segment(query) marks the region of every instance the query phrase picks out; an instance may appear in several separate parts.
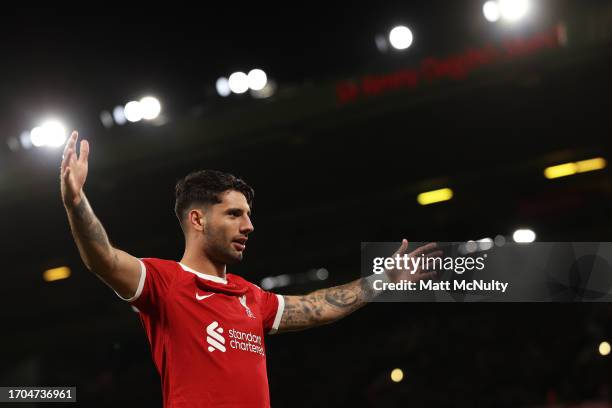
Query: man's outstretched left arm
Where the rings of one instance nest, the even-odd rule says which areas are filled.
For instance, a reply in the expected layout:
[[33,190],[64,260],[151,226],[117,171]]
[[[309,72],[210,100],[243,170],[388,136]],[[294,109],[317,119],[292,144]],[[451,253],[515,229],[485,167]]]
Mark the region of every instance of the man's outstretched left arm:
[[[367,278],[361,278],[352,282],[339,286],[318,290],[304,296],[284,296],[285,305],[278,332],[296,331],[331,323],[344,317],[365,305],[381,293],[373,289],[371,280]],[[435,272],[428,272],[421,270],[415,272],[393,270],[385,272],[391,281],[403,279],[415,280],[428,279],[435,276]],[[410,257],[424,255],[430,257],[438,256],[442,253],[437,248],[436,244],[428,244],[417,249],[408,255]],[[395,254],[403,255],[407,250],[408,242],[404,239],[401,246]]]

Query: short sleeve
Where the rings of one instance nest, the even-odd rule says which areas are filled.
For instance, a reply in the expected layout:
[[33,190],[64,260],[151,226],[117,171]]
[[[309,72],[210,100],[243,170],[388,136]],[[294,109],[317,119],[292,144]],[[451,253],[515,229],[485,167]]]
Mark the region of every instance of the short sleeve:
[[264,329],[268,334],[272,334],[276,333],[279,327],[284,309],[284,299],[282,295],[275,294],[256,287],[260,294],[260,308],[262,315],[263,325]]
[[141,274],[137,290],[133,297],[127,299],[121,298],[129,302],[141,312],[150,313],[157,311],[161,306],[177,274],[176,269],[168,266],[163,261],[152,258],[143,258],[138,260],[141,264]]

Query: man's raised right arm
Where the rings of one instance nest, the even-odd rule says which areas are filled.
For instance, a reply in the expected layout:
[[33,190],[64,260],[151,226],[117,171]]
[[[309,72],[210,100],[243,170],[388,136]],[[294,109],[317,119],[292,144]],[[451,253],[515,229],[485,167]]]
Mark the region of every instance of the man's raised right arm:
[[81,141],[80,157],[77,158],[76,147],[78,136],[76,130],[71,135],[66,145],[61,166],[60,182],[62,199],[67,213],[72,233],[78,248],[81,258],[88,269],[93,272],[121,296],[126,299],[132,298],[136,293],[139,285],[141,274],[141,261],[125,252],[113,247],[101,223],[94,213],[84,193],[83,188],[87,176],[88,166],[89,145],[87,141]]

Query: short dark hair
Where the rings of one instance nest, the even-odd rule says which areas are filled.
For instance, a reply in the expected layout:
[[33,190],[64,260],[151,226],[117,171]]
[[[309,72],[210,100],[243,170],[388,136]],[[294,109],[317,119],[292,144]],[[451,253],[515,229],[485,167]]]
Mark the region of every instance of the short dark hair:
[[222,203],[219,194],[228,190],[234,190],[244,194],[250,207],[252,207],[254,195],[254,189],[241,179],[231,174],[215,170],[200,170],[189,174],[177,182],[175,188],[175,213],[181,223],[186,216],[187,210],[194,204],[206,206],[211,204]]

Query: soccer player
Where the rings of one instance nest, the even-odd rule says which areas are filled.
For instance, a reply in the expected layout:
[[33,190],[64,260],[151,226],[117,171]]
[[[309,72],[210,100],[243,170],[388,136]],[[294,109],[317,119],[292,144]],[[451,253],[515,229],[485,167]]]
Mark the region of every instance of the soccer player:
[[[304,329],[333,322],[363,306],[377,294],[365,278],[344,285],[316,291],[304,296],[282,296],[268,292],[238,276],[226,272],[226,265],[242,261],[250,234],[254,229],[249,215],[254,193],[245,182],[229,174],[208,170],[191,173],[177,183],[175,211],[185,236],[185,252],[180,262],[151,258],[140,259],[112,246],[102,225],[94,213],[83,191],[88,171],[89,143],[83,139],[80,144],[80,156],[76,152],[78,133],[74,131],[67,142],[61,165],[61,194],[74,238],[84,264],[122,298],[136,307],[150,343],[153,359],[162,381],[163,404],[165,408],[194,407],[270,407],[265,355],[264,334]],[[414,275],[395,270],[388,273],[390,280],[429,278],[434,272],[419,271]],[[435,244],[429,244],[410,254],[416,256],[422,253],[436,255]],[[402,256],[408,246],[404,239],[398,253]]]

